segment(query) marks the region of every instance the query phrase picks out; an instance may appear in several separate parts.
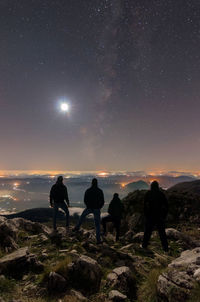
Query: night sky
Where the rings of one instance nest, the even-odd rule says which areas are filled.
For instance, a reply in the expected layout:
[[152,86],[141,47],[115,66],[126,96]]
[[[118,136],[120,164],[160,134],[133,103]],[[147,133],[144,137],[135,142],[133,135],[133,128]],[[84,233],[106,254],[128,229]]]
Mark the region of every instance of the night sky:
[[[58,0],[0,0],[0,7],[0,149],[0,169],[95,170],[153,170],[157,169],[176,170],[200,170],[200,0],[194,0]],[[61,112],[60,103],[65,101],[69,106],[69,112]]]

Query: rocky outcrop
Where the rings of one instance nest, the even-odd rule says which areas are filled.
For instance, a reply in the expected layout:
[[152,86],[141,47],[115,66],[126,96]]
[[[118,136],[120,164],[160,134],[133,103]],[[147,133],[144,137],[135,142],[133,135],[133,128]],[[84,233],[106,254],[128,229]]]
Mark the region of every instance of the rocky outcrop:
[[181,256],[171,262],[168,266],[168,270],[159,276],[157,285],[158,291],[158,295],[161,301],[168,301],[172,302],[179,301],[183,301],[183,302],[187,300],[191,294],[191,290],[195,287],[196,281],[198,281],[200,276],[200,248],[196,248],[192,250],[187,250],[182,253]]
[[35,255],[34,254],[30,254],[28,250],[28,247],[23,247],[25,248],[21,248],[16,251],[1,258],[0,259],[0,274],[10,276],[17,279],[20,278],[26,273],[30,271],[38,273],[42,271],[43,269],[43,265],[38,261],[37,260]]
[[130,268],[125,266],[120,267],[116,268],[112,271],[112,272],[108,274],[107,278],[107,282],[108,286],[112,288],[120,291],[124,294],[128,296],[129,298],[133,298],[136,294],[135,280],[132,275]]
[[33,222],[22,218],[15,218],[11,220],[10,220],[15,226],[15,227],[19,229],[23,229],[24,231],[37,234],[42,233],[46,235],[50,235],[51,231],[51,229],[46,226],[42,224],[37,222]]
[[82,255],[73,262],[68,266],[68,272],[69,280],[73,288],[80,290],[83,294],[90,294],[98,292],[100,287],[101,280],[102,274],[101,269],[97,262],[93,259],[89,257]]
[[1,219],[0,226],[0,247],[6,251],[10,251],[14,249],[17,249],[18,247],[17,243],[15,242],[17,238],[18,232],[17,228],[16,228],[15,224],[11,223],[10,221],[5,219]]
[[[11,251],[18,248],[18,246],[17,242],[19,230],[20,230],[33,234],[40,234],[44,236],[47,236],[51,233],[51,229],[46,226],[39,223],[29,221],[22,218],[7,219],[3,217],[0,217],[0,248],[4,249],[7,253]],[[46,238],[47,241],[47,237]]]

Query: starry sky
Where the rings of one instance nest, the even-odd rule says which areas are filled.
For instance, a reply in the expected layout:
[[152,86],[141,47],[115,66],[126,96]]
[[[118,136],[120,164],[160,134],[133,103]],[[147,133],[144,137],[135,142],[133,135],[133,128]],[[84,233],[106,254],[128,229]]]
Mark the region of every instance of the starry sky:
[[[0,7],[0,149],[0,169],[83,170],[126,170],[130,171],[163,169],[172,170],[200,170],[200,164],[200,33],[200,0],[194,0],[60,0],[0,0]],[[60,111],[59,104],[63,99],[69,104],[70,110],[66,113]]]

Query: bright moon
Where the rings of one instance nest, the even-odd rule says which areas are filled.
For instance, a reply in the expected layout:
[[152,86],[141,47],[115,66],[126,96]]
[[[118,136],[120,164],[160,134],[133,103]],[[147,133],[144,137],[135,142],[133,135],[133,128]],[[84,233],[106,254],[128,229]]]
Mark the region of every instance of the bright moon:
[[63,103],[60,105],[61,111],[66,112],[70,111],[69,110],[69,105],[67,103]]

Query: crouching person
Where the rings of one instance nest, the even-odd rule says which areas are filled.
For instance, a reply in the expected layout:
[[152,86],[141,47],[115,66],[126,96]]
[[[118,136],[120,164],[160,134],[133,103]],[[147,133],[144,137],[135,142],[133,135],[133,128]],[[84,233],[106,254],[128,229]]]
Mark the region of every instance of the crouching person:
[[116,231],[116,241],[118,241],[119,240],[120,230],[121,221],[124,209],[123,203],[121,201],[118,194],[116,192],[113,196],[113,198],[110,203],[109,205],[108,212],[110,214],[104,217],[103,217],[101,222],[103,227],[103,235],[107,234],[106,233],[106,225],[108,222],[112,222]]

